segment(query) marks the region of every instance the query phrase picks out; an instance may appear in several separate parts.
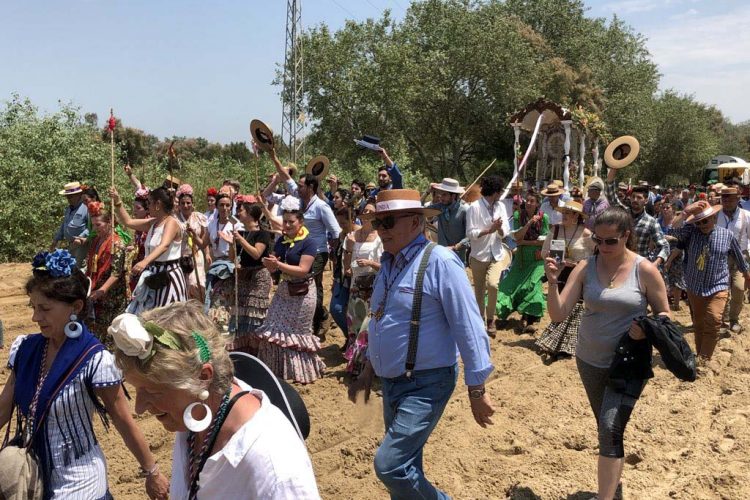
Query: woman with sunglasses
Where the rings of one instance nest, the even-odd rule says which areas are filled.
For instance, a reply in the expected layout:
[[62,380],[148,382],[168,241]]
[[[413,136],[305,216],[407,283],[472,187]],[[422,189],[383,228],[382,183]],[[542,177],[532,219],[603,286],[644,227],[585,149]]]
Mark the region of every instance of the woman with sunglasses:
[[[683,253],[681,249],[672,248],[673,252],[664,264],[664,277],[672,305],[672,310],[677,311],[681,310],[680,303],[682,293],[686,291],[683,268]],[[679,220],[675,220],[678,204],[665,204],[662,205],[661,215],[658,219],[662,232],[670,243],[674,243],[676,240],[674,236],[675,231],[684,225]]]
[[283,224],[282,237],[276,242],[272,254],[262,259],[264,265],[271,273],[281,273],[281,279],[268,311],[265,322],[258,331],[259,344],[258,356],[278,377],[304,384],[311,383],[322,377],[325,365],[317,353],[320,348],[319,340],[313,333],[313,319],[316,307],[317,291],[311,272],[317,249],[317,243],[309,236],[309,232],[305,226],[299,198],[288,196],[281,201]]
[[[347,349],[344,355],[348,362],[347,371],[355,377],[359,375],[364,365],[365,360],[364,356],[367,346],[367,331],[371,298],[375,277],[380,268],[380,261],[383,251],[382,241],[373,226],[371,217],[364,217],[360,228],[350,233],[346,238],[345,269],[346,274],[352,278],[347,315],[348,332]],[[362,211],[363,215],[375,213],[376,208],[374,203],[367,203]]]
[[[626,211],[618,207],[607,209],[598,216],[594,224],[592,239],[597,244],[597,254],[581,261],[572,271],[562,291],[558,291],[557,284],[563,268],[552,258],[545,259],[545,271],[550,284],[547,302],[551,321],[563,321],[573,310],[579,299],[583,297],[584,311],[580,325],[576,354],[577,367],[597,424],[599,439],[598,478],[598,500],[609,500],[614,498],[622,473],[624,462],[623,434],[638,397],[617,390],[608,384],[608,374],[618,345],[625,334],[636,340],[645,340],[645,335],[634,319],[646,314],[649,305],[655,314],[669,316],[669,307],[664,282],[656,266],[633,251],[628,245],[632,232],[632,219]],[[634,392],[640,392],[645,384],[645,380],[636,388]]]
[[[584,225],[585,214],[582,204],[575,201],[569,201],[556,209],[562,213],[562,223],[555,226],[545,240],[542,249],[542,257],[548,257],[552,240],[562,240],[565,245],[564,261],[558,263],[564,266],[558,280],[558,291],[562,290],[571,272],[580,261],[592,256],[595,244],[591,238],[592,233]],[[578,334],[578,330],[583,312],[583,302],[579,300],[564,321],[550,323],[535,344],[540,350],[546,361],[552,362],[564,357],[574,356]]]
[[525,196],[523,206],[514,213],[512,223],[515,241],[518,247],[508,274],[500,283],[497,300],[497,317],[504,321],[514,310],[522,314],[523,329],[524,333],[534,333],[537,328],[533,325],[540,321],[545,311],[545,302],[541,279],[544,274],[544,270],[541,249],[545,238],[549,231],[549,217],[539,210],[539,195],[532,189]]

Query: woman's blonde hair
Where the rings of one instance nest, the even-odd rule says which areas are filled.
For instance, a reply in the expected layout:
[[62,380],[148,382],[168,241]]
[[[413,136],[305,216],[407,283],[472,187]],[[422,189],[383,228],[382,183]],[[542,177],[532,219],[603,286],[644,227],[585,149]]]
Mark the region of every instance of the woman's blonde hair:
[[[182,346],[180,350],[172,349],[158,342],[154,342],[154,356],[145,362],[134,356],[128,356],[118,349],[115,350],[116,362],[124,372],[135,371],[145,378],[161,384],[170,385],[177,389],[188,391],[197,396],[202,390],[206,389],[215,394],[223,394],[230,388],[234,373],[232,362],[225,348],[225,341],[213,322],[203,312],[202,305],[196,301],[174,303],[145,312],[141,316],[143,322],[151,322],[172,333]],[[192,333],[199,333],[205,340],[210,352],[210,360],[214,373],[213,378],[209,381],[200,380],[200,373],[203,365],[198,347]]]

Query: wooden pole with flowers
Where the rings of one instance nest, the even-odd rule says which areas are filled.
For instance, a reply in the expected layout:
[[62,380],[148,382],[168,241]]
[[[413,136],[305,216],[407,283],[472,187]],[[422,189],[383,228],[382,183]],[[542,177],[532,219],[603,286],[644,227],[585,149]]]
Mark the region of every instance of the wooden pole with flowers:
[[[115,188],[115,171],[114,148],[114,131],[116,124],[116,120],[113,113],[112,107],[110,110],[110,116],[108,122],[108,127],[110,135],[111,157],[111,187]],[[110,214],[111,218],[110,222],[111,222],[110,232],[114,235],[115,227],[115,211],[114,198],[111,201],[111,212]],[[111,239],[111,247],[110,251],[113,256],[114,254],[114,236]]]

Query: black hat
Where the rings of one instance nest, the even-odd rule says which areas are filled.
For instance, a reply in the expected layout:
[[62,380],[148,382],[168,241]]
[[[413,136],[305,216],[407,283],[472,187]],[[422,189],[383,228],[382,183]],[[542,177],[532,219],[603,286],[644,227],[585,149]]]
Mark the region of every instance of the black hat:
[[354,141],[359,147],[364,148],[370,149],[374,151],[380,151],[381,147],[379,146],[380,142],[380,138],[373,136],[364,134],[362,138]]

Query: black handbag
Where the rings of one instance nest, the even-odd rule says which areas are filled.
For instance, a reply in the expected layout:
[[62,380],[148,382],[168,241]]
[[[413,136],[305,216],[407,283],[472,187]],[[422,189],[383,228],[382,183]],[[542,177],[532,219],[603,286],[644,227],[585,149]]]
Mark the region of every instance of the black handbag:
[[294,297],[307,295],[309,290],[310,282],[308,278],[303,280],[287,281],[287,286],[289,295]]
[[184,274],[187,275],[191,274],[194,270],[195,266],[193,256],[189,255],[187,256],[183,256],[179,258],[179,265],[183,271]]
[[164,270],[152,274],[146,278],[145,278],[144,282],[146,286],[153,290],[158,290],[163,288],[168,285],[169,281],[168,271]]

